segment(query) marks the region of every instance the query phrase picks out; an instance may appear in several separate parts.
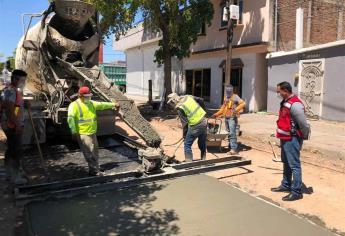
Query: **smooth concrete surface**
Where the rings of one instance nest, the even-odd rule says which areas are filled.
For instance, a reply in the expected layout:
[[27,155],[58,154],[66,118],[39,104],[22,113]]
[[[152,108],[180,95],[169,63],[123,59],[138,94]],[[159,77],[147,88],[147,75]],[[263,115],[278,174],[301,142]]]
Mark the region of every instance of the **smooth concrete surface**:
[[34,235],[42,236],[67,235],[187,235],[206,235],[261,236],[280,236],[301,235],[324,236],[333,234],[320,227],[314,225],[303,219],[299,218],[265,202],[255,198],[214,178],[203,175],[198,175],[138,186],[134,188],[86,197],[80,197],[56,201],[37,203],[33,203],[27,207],[28,218]]

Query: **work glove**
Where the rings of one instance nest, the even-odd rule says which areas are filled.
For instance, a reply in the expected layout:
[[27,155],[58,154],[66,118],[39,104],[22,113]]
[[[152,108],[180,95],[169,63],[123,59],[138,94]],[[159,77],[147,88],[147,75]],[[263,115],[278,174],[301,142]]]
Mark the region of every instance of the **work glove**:
[[115,109],[118,110],[119,110],[120,106],[119,103],[115,102],[114,105]]

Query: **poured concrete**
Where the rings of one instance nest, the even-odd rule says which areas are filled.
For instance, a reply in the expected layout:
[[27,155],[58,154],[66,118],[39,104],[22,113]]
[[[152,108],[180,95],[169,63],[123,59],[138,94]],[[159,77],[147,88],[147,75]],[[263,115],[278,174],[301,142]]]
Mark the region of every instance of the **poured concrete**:
[[219,180],[203,175],[197,175],[177,179],[138,186],[134,188],[87,197],[83,196],[71,199],[30,204],[27,208],[28,223],[34,235],[42,236],[67,235],[174,235],[221,235],[248,236],[252,235],[277,236],[304,235],[321,236],[334,235],[323,229],[267,203],[257,199],[237,189],[218,181]]

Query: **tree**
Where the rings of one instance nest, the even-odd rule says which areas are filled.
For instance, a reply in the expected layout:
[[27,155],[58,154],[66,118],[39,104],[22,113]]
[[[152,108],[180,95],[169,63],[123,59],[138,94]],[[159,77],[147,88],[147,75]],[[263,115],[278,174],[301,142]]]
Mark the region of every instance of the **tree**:
[[4,57],[4,54],[2,53],[0,53],[0,73],[2,73],[3,68],[4,70],[5,62],[2,61]]
[[172,92],[171,84],[172,56],[181,59],[190,55],[190,48],[191,44],[196,42],[202,24],[206,24],[210,25],[213,17],[214,11],[212,3],[208,0],[138,0],[140,4],[146,24],[150,24],[151,27],[159,29],[162,33],[162,38],[159,42],[159,48],[155,53],[155,61],[160,65],[164,65],[164,83],[166,91],[165,96]]
[[117,39],[127,31],[131,27],[135,17],[136,12],[138,8],[138,1],[122,0],[83,0],[90,4],[94,5],[97,11],[100,16],[100,29],[103,39],[113,34]]
[[0,62],[0,74],[5,67],[9,70],[11,71],[15,69],[15,61],[16,49],[11,53],[14,55],[7,57],[5,57],[5,55],[1,53],[0,54],[0,58],[4,58],[5,60],[4,62]]

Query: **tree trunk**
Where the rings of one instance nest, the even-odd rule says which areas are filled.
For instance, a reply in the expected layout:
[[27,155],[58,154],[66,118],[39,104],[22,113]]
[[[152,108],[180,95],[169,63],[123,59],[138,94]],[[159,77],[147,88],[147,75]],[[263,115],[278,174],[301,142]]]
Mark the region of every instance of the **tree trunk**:
[[164,57],[165,57],[164,62],[164,85],[166,93],[166,96],[170,94],[172,91],[171,80],[172,64],[171,55],[169,51],[168,53],[166,53]]
[[167,101],[166,99],[168,95],[172,92],[171,79],[172,65],[171,54],[168,41],[168,34],[163,32],[163,44],[164,70],[164,81],[165,97],[165,101]]

